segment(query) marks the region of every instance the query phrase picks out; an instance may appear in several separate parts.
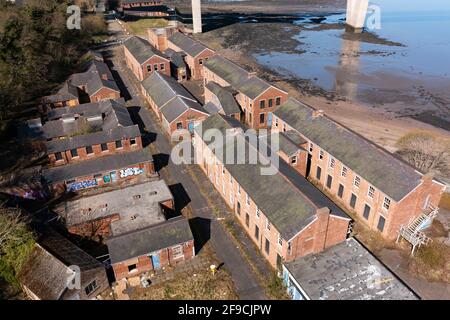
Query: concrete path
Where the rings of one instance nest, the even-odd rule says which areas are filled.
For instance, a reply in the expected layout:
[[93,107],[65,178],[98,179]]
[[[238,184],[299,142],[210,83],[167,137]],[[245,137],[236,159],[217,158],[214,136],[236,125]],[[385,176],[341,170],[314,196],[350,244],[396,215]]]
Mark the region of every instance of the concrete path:
[[[167,180],[170,184],[174,183],[180,186],[180,191],[188,201],[193,213],[194,219],[202,223],[198,224],[198,230],[209,237],[213,248],[218,258],[224,263],[224,267],[230,272],[239,296],[242,299],[267,299],[263,289],[258,282],[257,277],[253,272],[251,267],[237,247],[234,242],[221,223],[217,221],[211,210],[208,210],[209,204],[207,199],[199,192],[199,188],[187,171],[186,165],[174,165],[170,159],[165,167],[160,171],[161,177]],[[152,144],[159,154],[156,158],[159,161],[171,153],[172,147],[169,139],[163,132],[154,116],[146,107],[138,86],[138,81],[126,66],[121,49],[115,51],[111,67],[115,75],[120,77],[121,86],[129,93],[129,99],[127,102],[127,106],[134,109],[140,107],[139,112],[139,117],[147,132],[156,133],[155,141]]]

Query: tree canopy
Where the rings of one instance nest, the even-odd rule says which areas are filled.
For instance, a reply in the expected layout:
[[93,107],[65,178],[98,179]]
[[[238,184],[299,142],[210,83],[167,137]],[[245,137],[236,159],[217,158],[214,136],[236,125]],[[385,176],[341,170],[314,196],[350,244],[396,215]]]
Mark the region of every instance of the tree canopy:
[[62,82],[75,68],[79,57],[92,44],[94,36],[108,33],[103,17],[94,15],[86,15],[82,17],[80,30],[67,28],[66,23],[68,16],[66,12],[70,1],[64,0],[29,0],[23,5],[15,5],[5,0],[0,0],[0,119],[14,112],[20,111],[27,103],[33,103],[35,99],[46,94],[57,84]]

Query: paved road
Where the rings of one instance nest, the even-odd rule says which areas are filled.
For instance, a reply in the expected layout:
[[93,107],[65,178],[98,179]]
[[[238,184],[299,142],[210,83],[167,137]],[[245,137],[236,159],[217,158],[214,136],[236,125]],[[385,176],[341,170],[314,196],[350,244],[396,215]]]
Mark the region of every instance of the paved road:
[[[267,299],[263,289],[260,285],[255,274],[241,252],[236,246],[233,239],[224,228],[222,224],[215,218],[207,200],[199,191],[199,187],[186,170],[186,166],[182,165],[176,165],[169,159],[168,163],[162,171],[160,171],[162,177],[176,184],[182,185],[178,192],[185,193],[184,198],[188,199],[194,218],[197,222],[198,231],[201,232],[203,237],[209,238],[217,257],[224,263],[224,267],[230,272],[239,296],[242,299]],[[164,155],[170,154],[172,148],[169,139],[166,135],[161,133],[161,129],[154,116],[145,106],[144,101],[139,91],[137,80],[126,67],[123,57],[120,51],[117,50],[111,60],[112,62],[111,68],[115,77],[120,77],[119,83],[128,98],[127,105],[130,109],[139,109],[139,117],[143,125],[148,132],[156,133],[156,137],[152,144],[160,154],[156,157],[161,161]]]

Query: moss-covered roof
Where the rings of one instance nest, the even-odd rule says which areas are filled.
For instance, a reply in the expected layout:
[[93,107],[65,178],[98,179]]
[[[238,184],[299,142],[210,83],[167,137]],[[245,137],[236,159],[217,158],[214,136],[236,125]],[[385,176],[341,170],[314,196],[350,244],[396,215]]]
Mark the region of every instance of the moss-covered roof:
[[[289,240],[315,218],[316,211],[318,208],[315,204],[296,188],[289,183],[278,171],[272,175],[263,175],[261,169],[266,166],[259,162],[255,164],[251,164],[248,157],[249,151],[255,147],[247,142],[242,134],[236,134],[234,137],[226,139],[223,147],[215,152],[216,156],[223,152],[223,159],[227,159],[226,151],[230,150],[234,150],[234,157],[237,154],[236,147],[238,140],[246,146],[246,157],[243,164],[239,164],[235,161],[231,164],[225,164],[226,168],[245,191],[256,205],[268,218],[284,239]],[[236,128],[241,126],[237,120],[218,114],[216,114],[203,121],[201,126],[196,127],[196,130],[200,135],[207,130],[213,128],[224,132],[228,129]],[[246,204],[241,204],[244,209]]]
[[274,114],[292,127],[305,137],[340,161],[367,181],[382,192],[396,201],[400,200],[416,187],[418,186],[421,180],[421,174],[404,162],[380,147],[377,146],[356,133],[330,119],[325,116],[321,116],[313,117],[313,109],[296,100],[291,98],[276,110]]

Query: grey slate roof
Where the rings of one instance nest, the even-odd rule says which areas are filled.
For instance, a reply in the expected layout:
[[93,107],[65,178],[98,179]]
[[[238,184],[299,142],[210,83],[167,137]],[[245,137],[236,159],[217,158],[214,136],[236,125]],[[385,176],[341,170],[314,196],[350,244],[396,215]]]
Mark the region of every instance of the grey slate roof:
[[172,99],[177,96],[196,101],[194,97],[179,83],[173,78],[162,74],[158,72],[153,72],[151,75],[142,81],[142,85],[148,93],[159,109]]
[[67,181],[74,179],[78,177],[82,177],[106,171],[115,170],[128,167],[145,162],[153,162],[153,158],[148,149],[144,149],[125,153],[116,154],[109,156],[67,165],[47,169],[42,172],[43,179],[49,184]]
[[366,249],[354,239],[350,238],[343,242],[327,249],[319,254],[311,254],[283,264],[301,287],[312,300],[414,300],[418,299],[416,295]]
[[209,115],[213,115],[219,113],[219,111],[224,110],[221,107],[211,102],[206,103],[203,107]]
[[182,97],[176,97],[171,100],[160,109],[161,112],[166,120],[170,123],[177,119],[177,118],[190,109],[193,109],[197,111],[202,112],[206,114],[206,112],[200,104],[191,100],[186,99]]
[[112,264],[118,263],[132,258],[147,255],[153,252],[183,243],[194,239],[187,219],[183,217],[178,217],[150,227],[136,231],[110,238],[106,241]]
[[240,83],[248,79],[251,75],[251,74],[236,64],[220,55],[215,55],[204,62],[204,66],[211,70],[221,78],[231,84],[236,90]]
[[78,99],[78,88],[69,82],[67,81],[63,83],[63,84],[57,91],[57,92],[51,95],[43,97],[42,100],[43,103],[53,103],[71,100]]
[[169,60],[167,56],[157,49],[152,46],[148,41],[139,37],[133,36],[123,42],[123,44],[140,64],[144,63],[146,61],[155,55],[165,59]]
[[[318,206],[292,185],[278,172],[273,175],[262,175],[260,170],[262,166],[260,163],[252,164],[246,159],[244,164],[224,164],[227,169],[255,203],[260,210],[264,213],[280,233],[284,239],[289,240],[307,225],[314,220]],[[202,126],[197,126],[194,130],[201,136],[202,134],[200,130],[204,132],[209,129],[214,128],[223,132],[227,129],[241,127],[238,121],[222,115],[216,114],[208,118],[202,122]],[[224,159],[226,159],[226,149],[234,150],[236,145],[232,139],[228,139],[221,150],[224,155]],[[246,157],[249,153],[247,150],[254,147],[245,142],[247,146],[246,153]],[[241,134],[236,134],[236,139],[243,139]],[[221,152],[216,150],[216,156]],[[234,154],[237,154],[236,149]]]
[[[140,132],[138,126],[133,124],[127,109],[123,104],[123,99],[103,101],[97,104],[93,104],[93,110],[85,110],[84,107],[75,107],[73,112],[65,113],[67,110],[52,116],[57,117],[61,116],[61,119],[46,122],[43,128],[45,138],[67,137],[64,139],[54,139],[46,143],[48,153],[59,152],[76,148],[94,145],[126,138],[134,138],[140,136]],[[72,121],[64,121],[63,118],[72,118]],[[73,119],[76,115],[77,119]],[[88,129],[90,130],[82,131]]]
[[120,92],[120,91],[113,77],[111,72],[108,67],[105,63],[97,60],[92,60],[87,63],[87,69],[85,72],[73,74],[69,81],[74,85],[78,87],[85,86],[87,94],[92,95],[99,91],[101,89],[105,87],[110,89],[114,91]]
[[226,115],[230,115],[242,112],[241,110],[230,89],[231,88],[225,88],[214,82],[211,81],[206,84],[206,88],[210,91],[216,96],[219,101],[221,107]]
[[411,191],[420,184],[421,176],[416,170],[380,147],[375,145],[364,138],[341,125],[324,116],[320,116],[313,119],[313,109],[305,105],[294,99],[290,99],[277,109],[274,114],[287,123],[308,139],[340,161],[366,180],[375,187],[395,201],[399,201]]
[[280,150],[286,154],[288,156],[295,154],[298,150],[303,149],[300,145],[307,142],[294,130],[290,130],[285,132],[280,132],[280,136],[279,134],[280,139],[279,144]]
[[184,59],[185,54],[182,52],[177,52],[169,48],[164,51],[164,54],[170,58],[170,60],[175,67],[178,68],[183,69],[187,69],[187,67],[186,63]]
[[79,266],[81,271],[105,268],[101,263],[55,231],[51,230],[47,230],[43,236],[38,241],[18,277],[20,283],[24,285],[28,288],[42,300],[56,300],[61,299],[69,289],[67,287],[69,276],[75,273],[68,267],[74,265]]
[[255,76],[231,61],[219,55],[215,55],[204,62],[204,66],[226,81],[236,90],[243,93],[251,99],[253,99],[257,97],[273,85],[270,84]]
[[205,50],[208,49],[205,45],[180,32],[175,32],[170,36],[168,40],[174,44],[190,56],[195,57]]
[[100,115],[105,112],[110,110],[113,103],[121,105],[125,105],[125,101],[123,97],[118,99],[110,100],[102,100],[98,102],[80,104],[76,106],[72,107],[66,107],[56,108],[52,109],[47,112],[47,116],[48,120],[55,120],[60,118],[66,115],[72,115],[87,116]]
[[75,136],[64,139],[48,141],[46,144],[48,153],[53,153],[65,151],[77,148],[101,144],[102,143],[110,142],[118,140],[134,138],[140,136],[140,131],[138,125],[134,125],[129,127],[117,127],[109,131],[104,131],[92,133],[84,135]]

